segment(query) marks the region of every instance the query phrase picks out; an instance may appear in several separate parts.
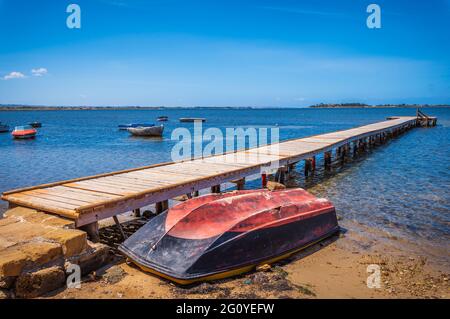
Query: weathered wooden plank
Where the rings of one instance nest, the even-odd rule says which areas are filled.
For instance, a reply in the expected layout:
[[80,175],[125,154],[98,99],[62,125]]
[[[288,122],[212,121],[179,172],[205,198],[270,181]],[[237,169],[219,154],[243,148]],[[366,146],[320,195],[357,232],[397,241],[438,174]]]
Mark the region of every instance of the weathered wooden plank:
[[152,181],[146,179],[135,177],[123,175],[118,175],[111,178],[111,180],[119,182],[124,183],[124,185],[129,185],[129,184],[133,185],[137,185],[141,186],[150,187],[159,185],[160,184],[156,181],[152,180]]
[[130,194],[132,192],[120,190],[121,189],[116,189],[112,190],[111,188],[107,188],[96,185],[89,185],[83,184],[84,180],[79,182],[63,184],[65,185],[63,186],[79,189],[98,191],[115,195],[119,195],[121,196]]
[[97,191],[88,190],[72,188],[59,185],[60,186],[55,186],[48,188],[42,188],[48,191],[55,191],[63,193],[73,193],[77,195],[85,195],[97,198],[104,198],[108,199],[120,197],[120,195],[115,195],[101,192]]
[[127,186],[120,183],[119,182],[115,183],[114,182],[97,179],[93,179],[93,180],[78,182],[78,184],[90,187],[91,186],[95,186],[104,187],[106,191],[107,190],[113,191],[116,190],[120,190],[132,192],[137,192],[144,189],[144,188],[136,186],[132,187],[133,186]]
[[68,204],[59,202],[52,200],[35,197],[30,195],[27,195],[20,193],[9,196],[11,200],[17,200],[31,204],[35,203],[37,204],[46,205],[52,207],[54,207],[67,210],[76,210],[74,209],[80,206],[78,205]]
[[84,202],[91,203],[97,202],[105,199],[105,197],[92,196],[81,193],[72,192],[66,191],[58,191],[53,188],[48,188],[50,189],[36,189],[29,192],[33,192],[41,194],[46,195],[50,198],[52,197],[79,200]]
[[54,194],[43,193],[39,190],[33,190],[29,191],[26,191],[19,194],[24,195],[25,195],[39,198],[52,200],[58,202],[66,203],[69,204],[74,205],[77,207],[84,205],[88,203],[92,203],[92,201],[84,201],[78,198],[77,199],[71,198],[62,197]]

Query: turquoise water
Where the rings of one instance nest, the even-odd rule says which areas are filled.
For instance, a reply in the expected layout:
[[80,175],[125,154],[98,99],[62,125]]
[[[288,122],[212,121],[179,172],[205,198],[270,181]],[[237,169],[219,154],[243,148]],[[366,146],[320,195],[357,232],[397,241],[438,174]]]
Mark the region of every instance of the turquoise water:
[[[0,133],[0,192],[10,189],[145,165],[170,160],[171,147],[177,142],[171,140],[171,131],[178,127],[193,128],[191,123],[180,123],[176,120],[181,117],[203,117],[208,119],[203,128],[216,127],[223,129],[230,127],[279,127],[281,140],[339,130],[383,120],[390,115],[415,115],[415,109],[262,109],[258,110],[242,109],[177,109],[173,110],[144,110],[40,111],[0,112],[0,121],[13,126],[38,121],[43,123],[35,140],[13,140],[8,133]],[[314,178],[305,181],[299,166],[294,185],[309,187],[317,194],[331,199],[342,217],[417,242],[423,241],[447,249],[450,235],[450,160],[450,108],[432,108],[424,111],[439,118],[437,127],[415,129],[381,147],[376,148],[352,163],[334,169],[331,175],[319,170]],[[155,118],[162,115],[169,116],[170,121],[165,123],[164,137],[160,139],[147,139],[131,137],[126,131],[118,131],[117,125],[132,122],[154,122]],[[250,183],[249,187],[259,187],[259,181]],[[6,203],[1,201],[0,211],[6,210]]]

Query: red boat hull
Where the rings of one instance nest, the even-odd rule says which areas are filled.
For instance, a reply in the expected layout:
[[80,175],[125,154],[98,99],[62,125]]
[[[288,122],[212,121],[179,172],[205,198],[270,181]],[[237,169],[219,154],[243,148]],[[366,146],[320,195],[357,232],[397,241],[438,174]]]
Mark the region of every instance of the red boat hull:
[[30,130],[26,130],[14,131],[12,132],[12,136],[17,139],[21,139],[34,138],[36,134],[36,130],[32,129],[28,129]]
[[271,192],[266,190],[248,191],[239,191],[231,193],[207,195],[187,201],[174,207],[166,213],[157,216],[122,244],[118,249],[144,269],[181,283],[190,283],[194,281],[219,278],[249,270],[256,265],[279,259],[293,253],[334,233],[339,229],[334,208],[329,201],[317,198],[301,189],[293,189]]

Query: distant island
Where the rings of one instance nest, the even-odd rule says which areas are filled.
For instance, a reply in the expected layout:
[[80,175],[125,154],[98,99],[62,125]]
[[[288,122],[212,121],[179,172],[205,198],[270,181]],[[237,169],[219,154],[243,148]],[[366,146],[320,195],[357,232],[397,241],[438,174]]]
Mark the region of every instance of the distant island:
[[199,106],[185,107],[177,106],[173,107],[161,106],[49,106],[31,105],[9,104],[0,104],[0,111],[45,111],[68,110],[66,111],[75,110],[153,110],[176,109],[215,109],[219,108],[224,109],[251,109],[254,107],[248,107],[244,106],[240,107],[225,107]]
[[416,108],[439,107],[449,107],[450,105],[446,104],[438,104],[434,105],[428,104],[389,104],[371,105],[363,103],[339,103],[335,104],[327,103],[321,103],[319,104],[311,105],[310,108]]
[[260,107],[250,106],[175,106],[171,107],[167,106],[102,106],[57,106],[35,105],[7,104],[0,104],[0,111],[58,111],[62,110],[66,111],[89,110],[154,110],[179,109],[183,110],[192,109],[232,109],[237,110],[241,109],[245,110],[258,109],[285,109],[308,108],[416,108],[439,107],[450,107],[448,104],[437,104],[433,105],[429,104],[394,104],[372,105],[361,103],[322,103],[304,107],[286,106],[287,107],[268,106],[262,106]]

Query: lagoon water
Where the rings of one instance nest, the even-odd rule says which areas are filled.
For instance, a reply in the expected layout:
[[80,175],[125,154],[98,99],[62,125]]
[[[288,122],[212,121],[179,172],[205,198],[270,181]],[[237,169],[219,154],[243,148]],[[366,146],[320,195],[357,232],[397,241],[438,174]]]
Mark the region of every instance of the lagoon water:
[[[171,140],[171,131],[178,127],[185,127],[192,130],[193,123],[179,123],[177,119],[181,117],[203,117],[208,119],[203,128],[216,127],[224,130],[228,127],[279,127],[280,140],[301,137],[350,128],[383,120],[390,115],[415,115],[415,109],[397,109],[193,109],[127,110],[53,111],[10,111],[0,112],[0,121],[13,126],[40,120],[43,124],[34,140],[12,140],[10,133],[0,133],[0,192],[15,188],[129,168],[170,160],[170,152],[177,141]],[[308,188],[315,194],[329,198],[335,205],[340,216],[345,220],[350,220],[382,231],[396,237],[437,247],[448,252],[450,233],[450,108],[432,108],[423,110],[428,114],[438,117],[438,126],[434,128],[422,128],[414,129],[342,167],[336,167],[331,175],[319,170],[314,177],[305,181],[300,170],[291,184]],[[169,122],[164,122],[165,130],[163,138],[137,138],[117,129],[117,125],[134,122],[154,122],[157,116],[169,115]],[[6,210],[6,202],[0,202],[0,213]],[[260,182],[254,181],[248,187],[258,187]]]

